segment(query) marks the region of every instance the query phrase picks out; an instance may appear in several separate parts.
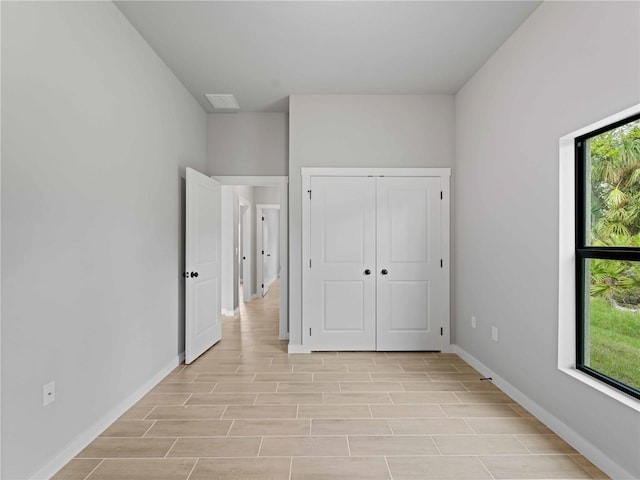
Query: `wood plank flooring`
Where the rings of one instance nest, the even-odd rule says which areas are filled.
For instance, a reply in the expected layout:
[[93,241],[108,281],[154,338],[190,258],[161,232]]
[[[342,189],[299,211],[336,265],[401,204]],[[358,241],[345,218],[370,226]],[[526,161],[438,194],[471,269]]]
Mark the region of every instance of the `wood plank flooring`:
[[223,319],[223,340],[189,367],[182,364],[55,475],[54,480],[185,480],[238,479],[285,480],[314,479],[419,480],[544,479],[604,479],[608,477],[490,382],[480,380],[481,375],[454,354],[350,352],[287,355],[287,343],[278,339],[278,286],[276,282],[265,298],[243,305],[239,315]]

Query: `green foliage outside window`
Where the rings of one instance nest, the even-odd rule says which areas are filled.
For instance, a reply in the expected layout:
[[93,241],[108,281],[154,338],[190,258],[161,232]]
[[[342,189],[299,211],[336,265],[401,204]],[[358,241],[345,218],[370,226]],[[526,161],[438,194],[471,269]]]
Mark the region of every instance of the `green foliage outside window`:
[[[587,201],[590,201],[585,243],[594,247],[640,247],[640,119],[591,138],[588,142],[587,189]],[[588,341],[585,346],[589,367],[640,391],[640,262],[593,258],[588,261],[588,278],[591,300],[588,307]]]

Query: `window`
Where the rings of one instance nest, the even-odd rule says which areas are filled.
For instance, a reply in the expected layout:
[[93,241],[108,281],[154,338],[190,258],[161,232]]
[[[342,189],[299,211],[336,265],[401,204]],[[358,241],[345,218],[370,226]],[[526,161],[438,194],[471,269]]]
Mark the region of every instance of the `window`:
[[576,368],[636,398],[640,398],[640,113],[575,138],[575,208],[576,296]]

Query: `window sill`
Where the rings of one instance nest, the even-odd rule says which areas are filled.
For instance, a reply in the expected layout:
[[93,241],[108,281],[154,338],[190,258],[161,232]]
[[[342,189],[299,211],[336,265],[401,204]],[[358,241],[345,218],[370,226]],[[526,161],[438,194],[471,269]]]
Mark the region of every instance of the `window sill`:
[[588,385],[596,390],[629,407],[635,411],[640,412],[640,401],[590,376],[574,368],[559,367],[559,370],[583,383]]

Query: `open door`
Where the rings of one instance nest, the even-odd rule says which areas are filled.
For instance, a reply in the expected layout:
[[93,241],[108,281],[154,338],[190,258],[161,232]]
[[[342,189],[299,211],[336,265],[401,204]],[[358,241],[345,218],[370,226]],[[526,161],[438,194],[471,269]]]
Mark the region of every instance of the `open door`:
[[270,248],[269,237],[269,222],[265,221],[264,210],[261,218],[262,236],[262,276],[261,280],[262,292],[262,296],[265,296],[267,294],[269,286],[268,282],[269,266],[270,255],[271,255],[269,248]]
[[256,206],[257,215],[256,220],[256,249],[258,257],[257,262],[257,284],[262,296],[265,296],[268,292],[270,284],[280,275],[279,229],[280,225],[280,205],[276,204],[262,204]]
[[188,365],[221,339],[221,264],[220,260],[221,254],[220,232],[221,228],[221,187],[218,182],[192,169],[186,168],[186,192],[185,289],[185,361]]
[[241,199],[239,207],[239,220],[240,230],[242,233],[241,237],[242,260],[241,269],[243,280],[243,296],[242,301],[245,303],[251,302],[252,298],[253,285],[254,281],[251,272],[251,266],[253,261],[253,257],[251,249],[251,227],[250,216],[251,205],[246,199]]

